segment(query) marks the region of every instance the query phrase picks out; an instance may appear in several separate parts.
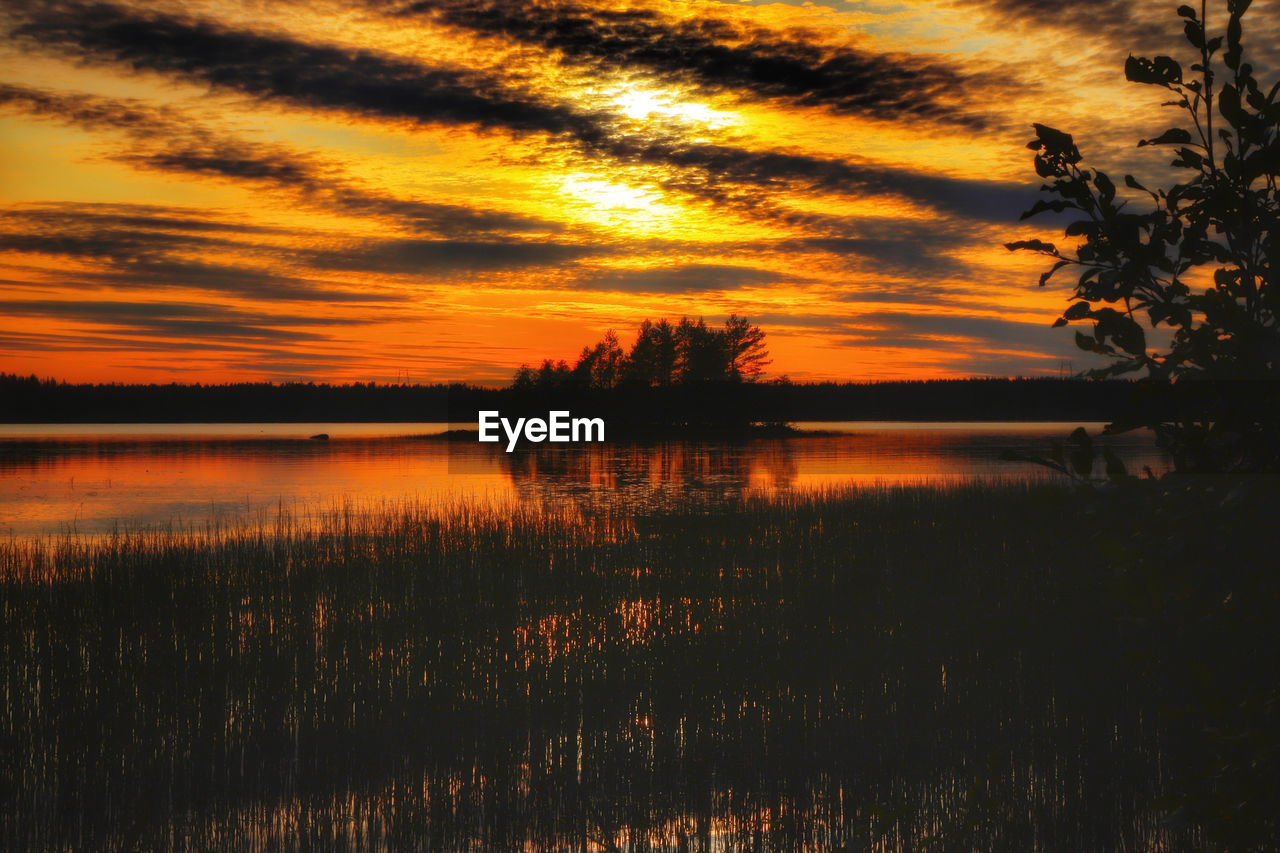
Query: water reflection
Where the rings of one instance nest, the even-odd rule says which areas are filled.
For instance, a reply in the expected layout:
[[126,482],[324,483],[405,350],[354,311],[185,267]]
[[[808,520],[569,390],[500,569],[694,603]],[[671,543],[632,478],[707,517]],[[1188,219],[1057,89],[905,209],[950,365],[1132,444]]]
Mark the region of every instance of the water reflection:
[[542,448],[497,456],[516,493],[522,500],[570,499],[586,503],[617,501],[637,509],[668,505],[673,501],[714,502],[758,492],[792,489],[797,483],[803,459],[811,458],[814,448],[798,441],[773,440],[732,444],[721,442],[667,442],[575,448]]
[[[340,502],[372,507],[409,498],[445,503],[454,501],[569,500],[595,505],[618,501],[634,506],[661,506],[680,499],[715,500],[759,492],[814,489],[852,483],[952,482],[988,477],[1047,478],[1048,471],[998,460],[1002,449],[1044,450],[1051,439],[1064,436],[1074,424],[805,424],[823,433],[799,437],[729,441],[676,441],[523,448],[509,455],[496,446],[431,437],[449,428],[447,424],[257,424],[253,425],[188,425],[9,427],[0,432],[0,533],[104,533],[119,525],[201,524],[221,517],[274,512],[282,503],[305,515]],[[1110,439],[1135,471],[1145,464],[1162,471],[1166,465],[1140,434]],[[317,432],[331,435],[329,441],[306,440]]]

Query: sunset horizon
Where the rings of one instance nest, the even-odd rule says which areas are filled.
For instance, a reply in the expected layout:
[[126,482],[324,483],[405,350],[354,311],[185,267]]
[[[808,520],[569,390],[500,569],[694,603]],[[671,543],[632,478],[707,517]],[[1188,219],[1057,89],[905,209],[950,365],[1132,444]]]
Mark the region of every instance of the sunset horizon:
[[[374,382],[508,384],[519,365],[573,358],[611,329],[627,347],[643,319],[745,316],[767,332],[772,376],[799,382],[1052,375],[1096,365],[1054,321],[1071,295],[1067,279],[1036,287],[1043,259],[1005,250],[1009,240],[1060,237],[1063,219],[1018,219],[1038,198],[1029,141],[1034,121],[1073,133],[1089,164],[1160,186],[1169,152],[1135,145],[1178,120],[1154,89],[1125,82],[1128,54],[1184,53],[1174,3],[1093,2],[1083,16],[1044,2],[937,0],[827,3],[671,2],[499,4],[469,0],[257,4],[57,1],[0,4],[7,40],[0,57],[0,130],[8,155],[0,169],[1,371],[73,382]],[[1275,68],[1280,18],[1273,3],[1251,7],[1244,50],[1259,69]],[[1225,24],[1225,9],[1210,9],[1209,28]]]

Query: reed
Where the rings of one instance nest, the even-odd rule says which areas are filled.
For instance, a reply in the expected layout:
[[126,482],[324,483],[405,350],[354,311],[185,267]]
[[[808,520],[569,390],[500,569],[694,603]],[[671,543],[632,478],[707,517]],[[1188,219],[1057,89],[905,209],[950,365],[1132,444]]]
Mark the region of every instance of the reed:
[[[1185,849],[1214,838],[1213,797],[1199,792],[1215,743],[1203,734],[1212,696],[1230,733],[1266,725],[1248,716],[1275,685],[1259,651],[1278,647],[1275,585],[1253,561],[1279,544],[1266,503],[1225,509],[1199,495],[1081,495],[1049,484],[981,483],[947,487],[867,488],[727,499],[719,504],[674,500],[636,515],[619,506],[424,504],[328,507],[317,524],[289,512],[238,524],[0,543],[0,675],[6,784],[0,792],[0,846],[9,849],[844,850],[1001,849]],[[1230,533],[1168,520],[1230,512]],[[1220,604],[1225,582],[1236,605]]]

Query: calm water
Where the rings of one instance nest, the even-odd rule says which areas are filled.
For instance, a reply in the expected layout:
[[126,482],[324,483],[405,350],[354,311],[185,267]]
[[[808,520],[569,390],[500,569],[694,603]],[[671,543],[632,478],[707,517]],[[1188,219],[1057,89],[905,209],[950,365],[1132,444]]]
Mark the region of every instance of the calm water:
[[[798,424],[823,435],[730,442],[680,441],[549,447],[506,454],[496,446],[437,438],[451,426],[443,423],[127,424],[0,425],[0,534],[90,533],[169,524],[200,526],[211,520],[273,513],[282,504],[304,517],[341,504],[370,507],[410,500],[427,501],[539,499],[646,504],[686,495],[709,499],[750,493],[815,489],[852,483],[911,483],[1056,476],[1045,468],[999,460],[1002,449],[1043,450],[1079,423],[941,423],[849,422]],[[1135,472],[1145,464],[1160,472],[1167,467],[1144,434],[1133,433],[1108,440]],[[307,440],[319,432],[329,434],[330,441]],[[1100,432],[1102,424],[1087,424],[1090,433]]]

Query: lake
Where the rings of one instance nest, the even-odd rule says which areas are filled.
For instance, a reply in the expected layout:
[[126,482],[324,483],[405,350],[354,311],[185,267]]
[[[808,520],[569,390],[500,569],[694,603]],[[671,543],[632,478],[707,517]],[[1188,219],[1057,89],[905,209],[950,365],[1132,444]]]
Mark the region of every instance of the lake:
[[[805,437],[622,443],[516,452],[441,437],[447,424],[317,424],[4,427],[0,452],[0,615],[0,724],[11,785],[0,786],[0,849],[507,850],[743,853],[796,851],[1273,849],[1280,788],[1271,737],[1278,727],[1273,654],[1280,641],[1276,573],[1259,571],[1280,548],[1274,483],[1152,482],[1088,491],[1047,486],[1051,471],[997,459],[1002,449],[1042,450],[1074,424],[803,424]],[[1133,469],[1166,467],[1140,434],[1112,445]]]
[[[499,446],[438,438],[452,426],[444,423],[94,424],[0,425],[0,535],[90,534],[170,524],[190,526],[273,513],[282,505],[303,519],[341,504],[367,509],[408,500],[432,503],[525,501],[625,502],[640,507],[682,496],[705,500],[756,493],[812,490],[854,483],[913,484],[1059,476],[1045,467],[999,460],[1004,449],[1044,452],[1080,423],[979,423],[811,422],[796,424],[813,435],[733,441],[682,441],[543,447],[506,454]],[[1109,437],[1108,442],[1135,473],[1145,465],[1158,472],[1168,468],[1145,432]],[[1100,433],[1103,424],[1084,424],[1091,434]],[[320,432],[331,436],[329,441],[308,440]]]

